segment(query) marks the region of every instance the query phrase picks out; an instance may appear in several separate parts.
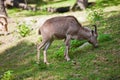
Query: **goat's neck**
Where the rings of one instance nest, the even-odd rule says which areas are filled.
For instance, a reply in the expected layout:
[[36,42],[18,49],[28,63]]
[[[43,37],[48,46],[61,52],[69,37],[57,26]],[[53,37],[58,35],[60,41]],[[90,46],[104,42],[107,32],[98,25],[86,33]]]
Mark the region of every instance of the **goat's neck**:
[[80,38],[85,39],[89,40],[88,39],[90,38],[91,34],[91,30],[88,30],[83,27],[82,27],[79,32],[79,34],[78,34]]

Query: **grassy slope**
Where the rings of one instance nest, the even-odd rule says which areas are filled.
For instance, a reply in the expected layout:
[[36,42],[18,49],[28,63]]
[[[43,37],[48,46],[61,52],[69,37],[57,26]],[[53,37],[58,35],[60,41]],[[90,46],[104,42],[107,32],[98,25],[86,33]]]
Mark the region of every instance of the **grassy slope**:
[[5,51],[1,53],[0,54],[0,75],[9,70],[12,70],[13,72],[13,76],[15,79],[16,80],[119,80],[120,78],[120,35],[119,37],[120,29],[120,11],[112,11],[112,10],[109,12],[105,12],[107,20],[107,26],[100,26],[99,29],[99,33],[107,33],[111,35],[112,39],[107,41],[101,42],[99,42],[99,48],[95,49],[90,46],[83,49],[71,49],[69,54],[72,60],[73,61],[67,62],[65,61],[63,55],[55,55],[62,49],[59,47],[64,46],[63,41],[55,41],[52,45],[48,51],[48,60],[51,64],[48,66],[42,63],[43,57],[42,53],[41,56],[41,64],[37,65],[35,62],[36,52],[36,47],[34,43],[27,41],[21,41],[15,45],[13,46],[12,46]]

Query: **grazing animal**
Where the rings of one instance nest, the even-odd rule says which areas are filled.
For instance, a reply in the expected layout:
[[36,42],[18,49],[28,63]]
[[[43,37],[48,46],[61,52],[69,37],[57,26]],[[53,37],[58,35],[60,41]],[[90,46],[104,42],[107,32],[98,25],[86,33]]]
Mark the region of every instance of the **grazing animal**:
[[3,15],[0,15],[0,30],[4,32],[4,35],[7,35],[8,33],[8,31],[7,24],[8,26],[7,17]]
[[56,8],[48,7],[47,10],[49,12],[56,13],[54,12],[62,13],[70,11],[70,6],[65,6],[67,7],[62,7]]
[[95,30],[92,30],[88,28],[84,27],[82,27],[80,23],[78,21],[74,16],[59,16],[61,17],[56,17],[48,19],[40,28],[39,31],[39,35],[40,33],[42,37],[42,41],[37,47],[37,60],[39,63],[40,50],[43,46],[44,48],[44,52],[43,50],[44,58],[44,63],[48,64],[46,52],[47,52],[47,50],[55,38],[56,39],[65,39],[65,44],[66,46],[64,55],[66,60],[69,61],[70,59],[68,53],[70,46],[70,40],[73,39],[80,40],[84,39],[88,41],[90,43],[95,47],[99,46],[98,45],[97,38],[98,34],[97,33],[97,28],[94,24]]

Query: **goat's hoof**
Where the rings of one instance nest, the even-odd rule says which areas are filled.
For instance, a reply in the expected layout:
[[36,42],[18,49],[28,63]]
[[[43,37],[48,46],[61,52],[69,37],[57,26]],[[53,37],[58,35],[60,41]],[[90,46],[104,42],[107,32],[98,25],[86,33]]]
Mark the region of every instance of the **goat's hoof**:
[[45,62],[44,63],[48,65],[51,63]]

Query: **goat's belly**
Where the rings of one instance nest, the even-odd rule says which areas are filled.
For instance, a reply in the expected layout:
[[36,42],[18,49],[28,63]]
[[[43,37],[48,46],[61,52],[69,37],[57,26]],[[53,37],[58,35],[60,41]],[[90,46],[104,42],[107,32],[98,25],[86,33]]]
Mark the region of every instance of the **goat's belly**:
[[66,38],[66,36],[62,34],[54,34],[53,38],[58,39],[62,39]]

